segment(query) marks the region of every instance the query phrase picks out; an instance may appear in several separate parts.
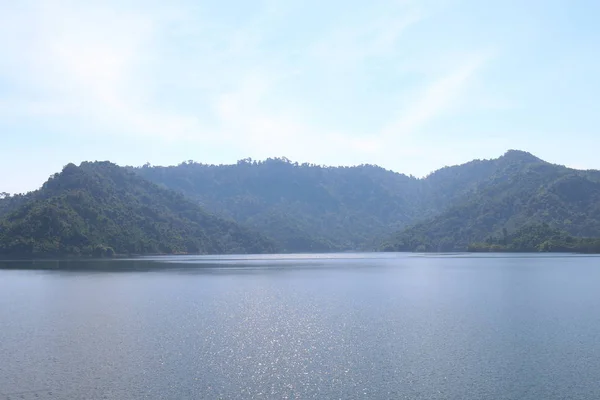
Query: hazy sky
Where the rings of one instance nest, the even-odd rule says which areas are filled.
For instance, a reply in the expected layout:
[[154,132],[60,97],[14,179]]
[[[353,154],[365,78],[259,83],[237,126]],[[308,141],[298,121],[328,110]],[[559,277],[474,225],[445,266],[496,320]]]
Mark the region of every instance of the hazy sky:
[[356,1],[352,0],[202,1],[196,0],[0,1],[0,191],[19,192],[34,189],[69,162],[109,160],[122,164],[176,164],[187,159],[212,163],[229,163],[247,157],[285,156],[296,161],[331,165],[373,163],[401,172],[420,176],[440,167],[479,158],[495,158],[510,148],[527,150],[547,160],[579,168],[600,168],[600,1],[506,0]]

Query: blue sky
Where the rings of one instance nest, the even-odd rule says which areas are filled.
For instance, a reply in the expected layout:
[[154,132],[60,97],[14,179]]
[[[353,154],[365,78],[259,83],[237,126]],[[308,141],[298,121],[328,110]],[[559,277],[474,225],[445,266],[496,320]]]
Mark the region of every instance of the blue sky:
[[446,165],[499,156],[508,149],[524,149],[550,161],[578,168],[600,168],[600,33],[598,1],[397,0],[393,1],[248,1],[148,0],[26,1],[0,2],[0,191],[22,192],[34,189],[69,162],[108,160],[127,165],[167,165],[191,159],[211,163],[230,163],[245,157],[285,156],[295,161],[334,165],[375,164],[419,177]]

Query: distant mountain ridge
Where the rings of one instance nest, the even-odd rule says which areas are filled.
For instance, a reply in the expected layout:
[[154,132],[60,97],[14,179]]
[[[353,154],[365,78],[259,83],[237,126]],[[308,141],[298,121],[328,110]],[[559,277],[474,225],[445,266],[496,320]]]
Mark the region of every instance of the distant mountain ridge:
[[14,204],[12,210],[5,210],[5,215],[0,221],[0,255],[30,256],[61,255],[95,255],[167,253],[260,253],[277,251],[276,245],[260,234],[208,213],[195,203],[184,198],[181,194],[161,188],[120,167],[108,162],[85,162],[78,166],[69,164],[59,173],[52,176],[39,190],[28,194]]
[[[512,151],[495,160],[491,160],[495,165],[491,174],[478,182],[468,194],[456,200],[442,213],[413,225],[393,235],[384,245],[385,249],[401,251],[418,249],[432,251],[466,250],[471,243],[479,242],[491,236],[498,235],[505,230],[513,232],[527,225],[546,224],[551,228],[560,230],[578,237],[600,237],[600,170],[580,171],[542,161],[528,153]],[[465,166],[459,166],[450,168],[458,170]]]
[[133,169],[142,177],[168,188],[180,191],[213,212],[232,218],[238,222],[264,233],[278,242],[285,251],[328,251],[350,249],[373,248],[378,239],[414,220],[419,206],[414,185],[417,179],[368,165],[353,167],[322,167],[313,165],[292,163],[285,159],[268,159],[262,162],[243,160],[234,165],[215,166],[195,163],[183,163],[175,167],[145,167]]
[[142,254],[146,253],[321,252],[354,250],[431,251],[462,251],[472,248],[499,248],[499,240],[525,228],[543,225],[548,228],[529,230],[542,233],[538,240],[553,240],[543,248],[559,248],[558,241],[568,237],[600,237],[600,171],[582,171],[548,163],[527,152],[512,150],[495,159],[476,160],[460,165],[442,168],[420,179],[369,165],[349,167],[328,167],[292,162],[284,158],[274,158],[263,161],[242,160],[232,165],[208,165],[189,161],[171,167],[120,167],[107,162],[82,163],[79,167],[70,164],[44,184],[40,190],[24,195],[0,197],[0,254],[23,253],[86,254],[108,252]]
[[[242,160],[235,165],[208,165],[190,162],[170,167],[141,167],[133,170],[141,176],[166,187],[177,190],[198,201],[209,210],[228,216],[273,238],[287,251],[318,251],[378,248],[383,240],[387,249],[412,250],[420,246],[429,249],[464,249],[472,242],[506,228],[512,231],[528,223],[546,223],[575,235],[600,235],[600,227],[596,187],[600,175],[599,171],[579,171],[546,162],[527,152],[510,149],[499,158],[488,160],[475,160],[461,165],[442,168],[420,179],[389,171],[376,166],[330,167],[293,163],[286,159],[269,159],[262,161]],[[580,186],[582,198],[569,197],[566,192]],[[421,237],[405,245],[400,239],[400,232],[405,232],[404,237]]]

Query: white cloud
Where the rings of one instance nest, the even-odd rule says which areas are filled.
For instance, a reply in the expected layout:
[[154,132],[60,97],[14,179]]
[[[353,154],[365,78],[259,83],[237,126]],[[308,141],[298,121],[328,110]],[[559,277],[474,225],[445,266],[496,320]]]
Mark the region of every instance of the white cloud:
[[1,17],[0,22],[3,28],[0,50],[9,55],[9,61],[0,65],[0,73],[18,87],[18,92],[0,97],[0,108],[5,114],[43,116],[67,116],[86,119],[90,124],[104,126],[104,131],[127,132],[132,134],[162,136],[184,134],[193,129],[197,122],[193,116],[184,116],[166,112],[158,112],[147,107],[148,92],[145,87],[150,85],[145,74],[144,62],[152,56],[154,36],[157,32],[158,16],[101,4],[57,1],[44,1],[23,9],[11,9]]
[[485,63],[487,56],[480,54],[475,54],[462,62],[459,67],[442,77],[434,81],[428,85],[412,99],[410,104],[400,112],[400,117],[383,130],[383,138],[387,140],[391,140],[398,137],[404,137],[416,133],[428,123],[444,114],[456,105],[465,87],[473,76]]
[[337,71],[358,66],[366,59],[373,57],[382,57],[394,54],[397,41],[406,30],[423,19],[423,14],[414,10],[408,9],[400,15],[391,15],[357,26],[346,26],[336,29],[313,45],[309,51],[313,57],[311,60],[323,66]]
[[[7,9],[0,18],[0,51],[9,55],[0,65],[0,76],[16,83],[17,91],[0,96],[0,115],[62,119],[64,129],[69,130],[69,119],[85,122],[72,125],[73,135],[117,134],[175,142],[180,141],[233,149],[256,158],[280,155],[300,160],[352,163],[394,158],[399,140],[419,133],[422,128],[451,110],[467,84],[484,62],[484,58],[476,56],[465,60],[458,68],[414,91],[408,100],[399,105],[398,116],[374,133],[352,131],[352,114],[332,128],[323,128],[311,113],[318,104],[318,92],[312,106],[310,98],[296,99],[293,93],[277,93],[279,84],[293,79],[304,68],[320,69],[319,78],[325,82],[330,77],[345,85],[352,85],[352,81],[339,74],[339,68],[356,67],[374,57],[386,58],[397,55],[399,45],[408,29],[420,22],[425,14],[410,2],[390,13],[345,26],[332,25],[329,33],[307,47],[294,49],[294,61],[286,60],[286,55],[263,49],[268,21],[282,14],[273,4],[236,29],[203,20],[201,16],[186,12],[185,7],[177,4],[155,8],[149,5],[132,9],[115,2],[71,2],[55,0],[31,3],[29,7]],[[164,96],[173,100],[173,106],[165,106]]]

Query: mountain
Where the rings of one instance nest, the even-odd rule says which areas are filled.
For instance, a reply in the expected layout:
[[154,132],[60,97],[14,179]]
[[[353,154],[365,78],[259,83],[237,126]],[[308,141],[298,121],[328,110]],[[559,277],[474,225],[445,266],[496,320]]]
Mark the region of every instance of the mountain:
[[179,193],[162,188],[117,165],[107,162],[85,162],[78,166],[69,163],[59,174],[53,175],[39,190],[17,199],[2,199],[4,215],[0,220],[0,254],[7,256],[64,255],[97,255],[167,253],[254,253],[273,252],[277,250],[273,242],[261,235],[230,221],[215,216],[205,211],[196,203],[186,199]]
[[137,174],[164,187],[176,190],[197,201],[207,209],[264,233],[278,242],[285,251],[324,251],[372,248],[383,238],[413,221],[422,214],[419,199],[419,183],[417,179],[369,165],[353,167],[325,167],[314,165],[293,163],[284,158],[261,161],[243,160],[234,165],[208,165],[190,162],[170,167],[154,167],[146,166],[133,169]]
[[[557,229],[578,237],[600,236],[600,172],[575,170],[543,161],[526,152],[510,151],[498,159],[487,161],[477,169],[488,173],[480,174],[476,184],[471,184],[469,191],[452,202],[445,211],[396,233],[384,243],[383,248],[387,250],[403,251],[410,250],[444,251],[465,250],[470,244],[483,241],[494,236],[505,236],[524,226],[546,223],[551,229]],[[462,176],[471,165],[467,164],[448,169],[456,176]]]
[[475,160],[461,165],[442,168],[421,179],[389,171],[376,166],[332,167],[295,163],[281,157],[258,162],[247,159],[232,165],[209,165],[191,162],[169,167],[119,167],[108,162],[83,163],[78,167],[70,163],[37,191],[17,196],[0,195],[0,254],[86,254],[209,253],[314,252],[347,250],[448,251],[497,247],[515,248],[507,240],[526,227],[548,225],[527,246],[560,246],[577,242],[580,237],[600,237],[600,172],[575,170],[546,162],[526,152],[512,150],[495,159]]
[[234,165],[208,165],[191,162],[169,167],[146,166],[132,169],[139,175],[164,187],[176,190],[197,201],[206,209],[262,232],[276,241],[285,251],[323,251],[373,249],[382,246],[389,250],[464,250],[470,244],[500,233],[505,229],[512,233],[521,226],[542,223],[576,236],[600,236],[600,202],[599,192],[600,172],[575,170],[546,162],[527,152],[511,150],[496,159],[476,160],[457,166],[445,167],[419,179],[369,165],[350,167],[330,167],[294,163],[284,158],[261,161],[243,160]]

